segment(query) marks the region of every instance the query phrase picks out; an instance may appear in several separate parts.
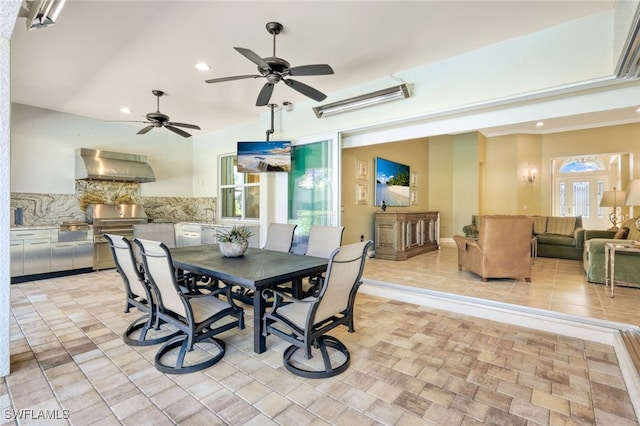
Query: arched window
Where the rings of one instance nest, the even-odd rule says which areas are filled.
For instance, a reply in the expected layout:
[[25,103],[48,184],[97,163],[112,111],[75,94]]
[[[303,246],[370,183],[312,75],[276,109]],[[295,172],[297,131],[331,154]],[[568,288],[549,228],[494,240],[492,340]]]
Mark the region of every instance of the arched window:
[[587,172],[600,171],[605,169],[604,165],[601,159],[591,156],[587,157],[581,157],[566,159],[559,169],[559,173],[568,173]]

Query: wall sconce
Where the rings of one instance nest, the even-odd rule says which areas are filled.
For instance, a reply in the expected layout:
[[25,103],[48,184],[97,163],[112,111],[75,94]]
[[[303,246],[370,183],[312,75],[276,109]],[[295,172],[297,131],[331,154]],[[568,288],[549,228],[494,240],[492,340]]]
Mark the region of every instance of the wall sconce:
[[535,182],[536,176],[536,168],[528,164],[525,167],[525,172],[522,177],[522,180],[532,184]]
[[626,215],[619,213],[619,208],[623,205],[626,195],[626,191],[616,191],[615,187],[610,191],[604,191],[599,205],[601,207],[612,207],[613,209],[609,216],[609,219],[612,224],[611,230],[617,230],[619,229],[617,225],[618,223],[623,221]]

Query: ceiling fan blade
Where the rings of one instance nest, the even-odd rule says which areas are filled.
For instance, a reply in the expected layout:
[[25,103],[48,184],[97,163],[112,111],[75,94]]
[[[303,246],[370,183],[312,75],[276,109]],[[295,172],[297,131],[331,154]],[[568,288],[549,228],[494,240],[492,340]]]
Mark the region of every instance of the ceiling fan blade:
[[213,79],[205,80],[206,83],[214,83],[230,81],[243,79],[264,77],[261,75],[240,75],[236,76],[226,77],[221,78],[217,78]]
[[170,125],[165,125],[164,127],[169,130],[177,134],[186,138],[191,137],[191,134],[190,134],[183,130],[176,127],[174,127]]
[[271,68],[267,62],[251,50],[246,48],[234,47],[234,49],[247,58],[259,66],[259,68],[271,71]]
[[201,130],[201,129],[199,126],[191,124],[176,122],[167,122],[166,125],[169,126],[185,127],[186,128]]
[[137,134],[142,135],[148,133],[152,128],[153,130],[154,126],[155,125],[151,124],[143,128],[139,131],[138,130]]
[[268,104],[274,89],[274,84],[270,83],[266,83],[261,90],[259,94],[256,102],[256,106],[264,106]]
[[298,81],[290,79],[284,80],[283,80],[287,85],[306,96],[311,98],[318,102],[324,100],[327,96],[321,92],[317,90],[312,87]]
[[304,76],[321,75],[325,75],[334,74],[333,69],[327,64],[312,64],[314,65],[309,65],[294,67],[288,69],[288,74],[292,76]]

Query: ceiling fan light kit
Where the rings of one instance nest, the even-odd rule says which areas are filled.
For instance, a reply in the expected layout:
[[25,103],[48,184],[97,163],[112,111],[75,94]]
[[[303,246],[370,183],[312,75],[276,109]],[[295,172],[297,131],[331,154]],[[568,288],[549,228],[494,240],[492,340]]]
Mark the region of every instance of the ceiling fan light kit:
[[312,108],[317,118],[333,115],[370,106],[388,102],[399,99],[409,98],[412,94],[408,84],[404,83],[403,84],[385,89],[331,103]]
[[288,77],[295,76],[308,76],[327,75],[334,74],[333,69],[327,64],[317,64],[291,67],[289,62],[276,56],[276,36],[282,32],[283,28],[282,24],[275,22],[270,22],[266,24],[267,31],[273,35],[273,56],[262,58],[250,49],[238,47],[234,47],[235,50],[258,66],[257,67],[259,74],[233,76],[206,80],[206,83],[214,83],[253,78],[266,78],[267,81],[260,91],[256,101],[256,106],[268,106],[271,98],[273,91],[275,85],[281,81],[293,89],[306,96],[319,102],[326,99],[326,95],[316,89]]

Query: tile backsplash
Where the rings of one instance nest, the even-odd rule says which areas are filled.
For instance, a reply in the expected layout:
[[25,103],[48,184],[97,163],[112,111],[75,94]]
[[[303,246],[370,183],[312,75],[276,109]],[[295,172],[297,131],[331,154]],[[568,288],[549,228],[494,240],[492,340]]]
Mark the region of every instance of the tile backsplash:
[[140,195],[139,184],[97,181],[87,181],[77,180],[75,194],[11,193],[11,220],[15,219],[15,209],[22,208],[24,225],[34,226],[55,225],[65,221],[85,221],[84,210],[89,203],[119,204],[124,203],[134,203],[142,205],[150,220],[157,221],[184,222],[201,222],[212,223],[216,221],[216,197],[144,197]]

